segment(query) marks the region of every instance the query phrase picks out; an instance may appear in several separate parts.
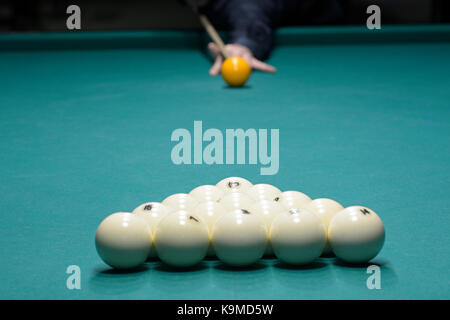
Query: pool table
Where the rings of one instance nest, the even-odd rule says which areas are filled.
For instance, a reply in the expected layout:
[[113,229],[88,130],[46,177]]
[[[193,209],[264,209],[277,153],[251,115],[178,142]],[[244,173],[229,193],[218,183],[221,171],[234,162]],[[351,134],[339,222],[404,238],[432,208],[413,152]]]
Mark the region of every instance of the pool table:
[[[278,68],[275,74],[254,73],[243,88],[228,88],[221,78],[207,75],[211,60],[204,50],[208,38],[200,31],[79,32],[0,35],[0,177],[1,238],[0,299],[450,299],[450,288],[450,25],[411,26],[383,26],[381,30],[369,30],[360,26],[287,28],[277,30],[275,47],[268,62]],[[172,269],[154,260],[131,272],[117,272],[105,265],[96,253],[94,238],[97,226],[107,215],[119,211],[131,211],[141,203],[162,200],[170,194],[189,191],[199,185],[216,183],[227,176],[241,176],[255,183],[270,183],[283,190],[299,190],[314,198],[332,198],[344,206],[365,205],[379,214],[386,228],[386,242],[380,254],[368,264],[348,265],[333,257],[322,257],[312,265],[291,268],[270,257],[249,268],[233,269],[214,259],[208,259],[192,269]],[[194,121],[201,121],[204,131],[212,127],[223,133],[228,129],[279,130],[278,169],[269,174],[262,174],[260,162],[226,163],[176,163],[173,159],[173,132],[181,127],[194,134]],[[369,265],[380,266],[381,289],[367,289]],[[79,266],[81,289],[69,290],[67,267],[73,265]]]

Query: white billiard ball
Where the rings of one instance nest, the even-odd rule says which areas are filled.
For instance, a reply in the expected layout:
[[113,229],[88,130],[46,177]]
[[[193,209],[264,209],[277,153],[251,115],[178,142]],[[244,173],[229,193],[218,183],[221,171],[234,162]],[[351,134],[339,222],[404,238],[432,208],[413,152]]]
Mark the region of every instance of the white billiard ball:
[[[322,220],[324,224],[326,230],[327,230],[331,220],[338,212],[345,208],[339,203],[331,199],[324,198],[320,198],[311,201],[303,208],[307,210],[318,215]],[[332,254],[331,246],[328,240],[324,250],[323,254]]]
[[170,213],[161,220],[157,226],[154,238],[155,246],[158,256],[163,262],[171,266],[178,267],[189,267],[198,264],[206,256],[209,245],[209,239],[208,228],[205,222],[198,216],[182,210]]
[[[171,212],[171,209],[158,202],[149,202],[140,205],[131,212],[144,219],[147,223],[150,228],[153,236],[155,232],[157,225],[164,216]],[[154,248],[154,241],[152,241],[152,245],[149,254],[149,258],[153,258],[157,257],[156,252]]]
[[199,202],[197,199],[192,196],[188,194],[182,193],[178,193],[169,196],[162,201],[162,204],[172,209],[172,211],[184,210],[187,211],[192,211]]
[[385,229],[382,221],[376,213],[370,209],[360,206],[351,206],[337,213],[331,221],[328,230],[328,237],[333,251],[338,258],[351,263],[362,263],[367,262],[374,258],[379,252],[383,246],[385,238]]
[[247,194],[256,201],[264,200],[268,200],[275,201],[282,194],[281,190],[272,185],[266,184],[255,184],[257,185],[253,185],[250,189],[246,191]]
[[272,255],[273,251],[270,242],[270,229],[272,222],[277,215],[283,212],[289,211],[284,206],[277,202],[269,200],[262,200],[255,203],[249,208],[249,212],[256,214],[262,217],[264,222],[266,226],[268,237],[268,243],[265,251],[265,255]]
[[304,193],[296,191],[285,191],[277,198],[275,198],[275,200],[283,205],[288,209],[297,208],[301,208],[305,207],[308,203],[312,201],[312,199]]
[[202,185],[192,190],[189,194],[195,198],[196,198],[199,203],[203,202],[212,201],[218,201],[222,198],[224,194],[223,190],[216,186],[210,185]]
[[255,203],[255,200],[246,194],[245,193],[237,192],[231,192],[227,194],[218,202],[228,211],[230,211],[236,209],[244,209],[248,210],[249,209],[251,205]]
[[247,266],[256,263],[264,254],[267,242],[267,233],[265,224],[263,220],[259,215],[253,214],[246,210],[236,209],[221,216],[216,222],[213,228],[212,237],[213,247],[218,258],[226,264],[234,266]]
[[222,180],[216,184],[216,186],[223,190],[224,193],[235,192],[246,192],[251,186],[252,188],[252,183],[249,181],[243,178],[239,177],[230,177]]
[[151,231],[145,220],[131,213],[119,212],[111,215],[104,219],[100,224],[96,232],[95,240],[97,253],[105,263],[114,268],[121,269],[125,269],[137,267],[145,262],[150,252],[152,241]]
[[274,252],[277,258],[286,263],[296,265],[308,264],[312,262],[321,255],[326,243],[326,232],[322,221],[317,215],[304,209],[290,209],[290,210],[280,214],[273,220],[270,232],[271,241]]
[[212,230],[216,222],[221,216],[227,212],[225,208],[220,204],[214,201],[209,201],[207,202],[203,202],[196,206],[194,210],[193,209],[193,214],[201,217],[208,227],[209,232],[210,244],[207,255],[211,257],[215,255],[212,245]]

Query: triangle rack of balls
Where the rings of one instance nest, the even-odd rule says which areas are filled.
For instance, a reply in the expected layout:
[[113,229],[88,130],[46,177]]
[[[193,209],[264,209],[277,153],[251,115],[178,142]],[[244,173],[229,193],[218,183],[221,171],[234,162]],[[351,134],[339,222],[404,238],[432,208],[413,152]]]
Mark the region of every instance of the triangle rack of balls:
[[215,257],[230,266],[248,266],[256,263],[264,256],[271,256],[291,265],[303,265],[312,263],[322,255],[335,255],[347,263],[364,263],[374,258],[384,245],[385,233],[383,222],[373,210],[362,206],[352,206],[345,208],[339,203],[331,199],[324,198],[314,199],[299,191],[282,191],[271,184],[253,184],[244,178],[230,177],[220,181],[215,185],[202,185],[186,193],[173,194],[160,202],[149,202],[140,205],[131,212],[120,212],[112,214],[104,219],[98,227],[95,238],[96,249],[101,259],[112,268],[125,269],[138,267],[150,259],[159,259],[168,266],[184,268],[196,265],[206,257]]

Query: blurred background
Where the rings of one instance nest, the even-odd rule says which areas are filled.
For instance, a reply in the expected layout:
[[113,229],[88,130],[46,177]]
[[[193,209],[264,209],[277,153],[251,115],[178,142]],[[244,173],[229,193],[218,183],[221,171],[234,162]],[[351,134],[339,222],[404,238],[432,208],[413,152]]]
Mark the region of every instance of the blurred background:
[[[0,0],[0,32],[66,31],[66,9],[70,4],[75,4],[81,7],[82,17],[82,30],[135,30],[158,29],[199,29],[200,25],[195,15],[180,0],[129,0],[125,1],[113,0],[74,0],[70,1],[56,0]],[[342,5],[345,11],[345,24],[365,24],[367,16],[366,9],[371,4],[380,5],[382,16],[382,24],[417,24],[450,23],[450,1],[446,0],[386,0],[382,1],[350,0],[341,0]],[[297,25],[302,25],[302,21],[298,21]]]

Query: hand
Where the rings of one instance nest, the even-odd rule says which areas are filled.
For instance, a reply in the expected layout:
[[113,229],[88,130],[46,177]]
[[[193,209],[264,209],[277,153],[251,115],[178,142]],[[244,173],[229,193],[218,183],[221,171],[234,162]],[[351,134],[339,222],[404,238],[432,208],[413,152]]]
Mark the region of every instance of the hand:
[[[224,47],[230,56],[239,56],[246,60],[249,64],[251,68],[257,70],[265,72],[272,73],[276,72],[276,68],[255,58],[250,50],[246,47],[242,45],[238,44],[228,44]],[[209,73],[210,75],[214,76],[219,74],[223,60],[223,58],[218,47],[215,43],[212,42],[208,44],[208,48],[215,59],[214,65],[210,68]]]

